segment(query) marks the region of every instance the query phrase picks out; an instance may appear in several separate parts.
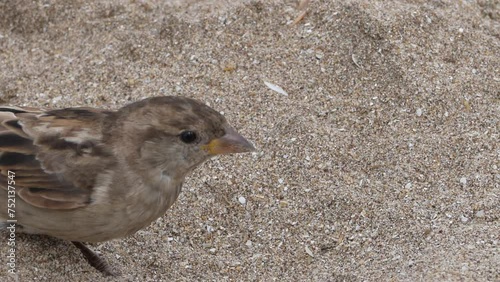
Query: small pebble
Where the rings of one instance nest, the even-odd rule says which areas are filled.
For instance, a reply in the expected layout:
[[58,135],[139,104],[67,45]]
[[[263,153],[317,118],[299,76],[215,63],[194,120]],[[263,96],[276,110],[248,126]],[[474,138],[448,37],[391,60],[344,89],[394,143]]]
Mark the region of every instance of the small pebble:
[[247,202],[245,197],[241,196],[238,198],[238,202],[239,200],[240,204],[245,205],[246,203]]
[[460,184],[465,185],[467,184],[467,180],[466,177],[461,177],[459,181],[460,181]]
[[469,219],[463,215],[461,215],[460,218],[461,222],[465,223],[468,222]]
[[208,225],[206,227],[207,232],[210,233],[211,233],[215,230],[212,226]]
[[422,116],[423,111],[421,110],[423,109],[419,108],[416,110],[416,113],[418,117]]
[[280,208],[284,208],[288,206],[288,202],[283,200],[282,199],[279,203]]
[[57,103],[62,100],[62,96],[58,96],[52,99],[52,103],[55,103],[53,104]]
[[484,210],[480,210],[476,212],[475,216],[478,218],[482,218],[486,215],[485,214]]

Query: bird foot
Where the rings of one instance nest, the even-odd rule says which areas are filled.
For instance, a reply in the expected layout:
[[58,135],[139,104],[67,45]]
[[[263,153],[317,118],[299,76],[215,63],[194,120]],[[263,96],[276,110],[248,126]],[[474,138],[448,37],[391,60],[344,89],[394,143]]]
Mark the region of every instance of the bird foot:
[[102,273],[107,276],[115,276],[115,277],[120,275],[119,271],[116,270],[111,267],[106,261],[93,251],[85,245],[83,243],[75,241],[71,241],[82,253],[89,264],[96,269]]

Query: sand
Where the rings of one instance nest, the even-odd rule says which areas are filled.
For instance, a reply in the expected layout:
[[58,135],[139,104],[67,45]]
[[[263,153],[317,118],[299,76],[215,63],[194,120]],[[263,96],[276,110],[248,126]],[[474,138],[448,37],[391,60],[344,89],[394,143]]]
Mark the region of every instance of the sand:
[[[115,109],[127,103],[155,95],[182,95],[202,100],[224,114],[231,123],[257,146],[258,153],[219,157],[203,165],[190,176],[176,205],[149,227],[129,238],[91,245],[123,274],[117,278],[104,277],[87,264],[77,249],[68,242],[32,235],[17,234],[16,268],[20,281],[500,281],[499,223],[500,207],[499,141],[500,79],[500,4],[498,0],[313,1],[298,8],[298,1],[147,1],[21,1],[0,1],[0,102],[4,104],[43,107],[93,106]],[[15,281],[7,272],[7,235],[3,236],[0,281]]]

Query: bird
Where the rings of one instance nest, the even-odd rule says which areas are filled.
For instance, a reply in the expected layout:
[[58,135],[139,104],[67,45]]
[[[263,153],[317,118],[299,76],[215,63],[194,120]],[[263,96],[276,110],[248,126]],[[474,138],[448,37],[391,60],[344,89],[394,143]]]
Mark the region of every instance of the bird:
[[[124,106],[116,111],[87,107],[52,109],[10,106],[0,106],[0,226],[6,227],[15,223],[16,232],[45,235],[73,242],[90,264],[105,275],[116,275],[114,269],[84,244],[103,242],[128,236],[149,225],[164,214],[177,200],[186,177],[197,167],[215,155],[242,153],[255,151],[255,147],[229,124],[223,115],[198,100],[179,96],[161,96],[147,98]],[[15,202],[15,209],[8,209],[8,202]]]

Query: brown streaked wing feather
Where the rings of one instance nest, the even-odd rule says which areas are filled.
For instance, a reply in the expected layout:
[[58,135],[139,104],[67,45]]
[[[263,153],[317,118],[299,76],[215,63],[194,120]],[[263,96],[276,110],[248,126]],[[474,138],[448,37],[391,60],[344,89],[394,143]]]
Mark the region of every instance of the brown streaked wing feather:
[[87,108],[74,108],[46,111],[29,108],[12,107],[0,106],[0,187],[7,188],[9,170],[15,173],[15,182],[17,193],[23,200],[34,206],[51,209],[72,209],[84,206],[89,204],[92,189],[96,184],[96,179],[99,174],[114,164],[114,158],[109,148],[102,143],[102,137],[103,121],[113,115],[109,111]]
[[12,152],[26,154],[30,154],[35,153],[36,149],[33,143],[30,139],[24,137],[14,132],[9,132],[6,130],[0,133],[0,148],[7,152]]
[[56,209],[72,209],[85,206],[90,203],[87,201],[82,201],[82,199],[89,199],[88,195],[79,193],[76,197],[69,197],[72,195],[65,191],[60,193],[63,199],[61,200],[54,200],[50,198],[50,194],[43,193],[55,189],[47,189],[40,192],[32,192],[33,189],[22,188],[17,194],[25,201],[29,203],[34,206],[43,208]]

